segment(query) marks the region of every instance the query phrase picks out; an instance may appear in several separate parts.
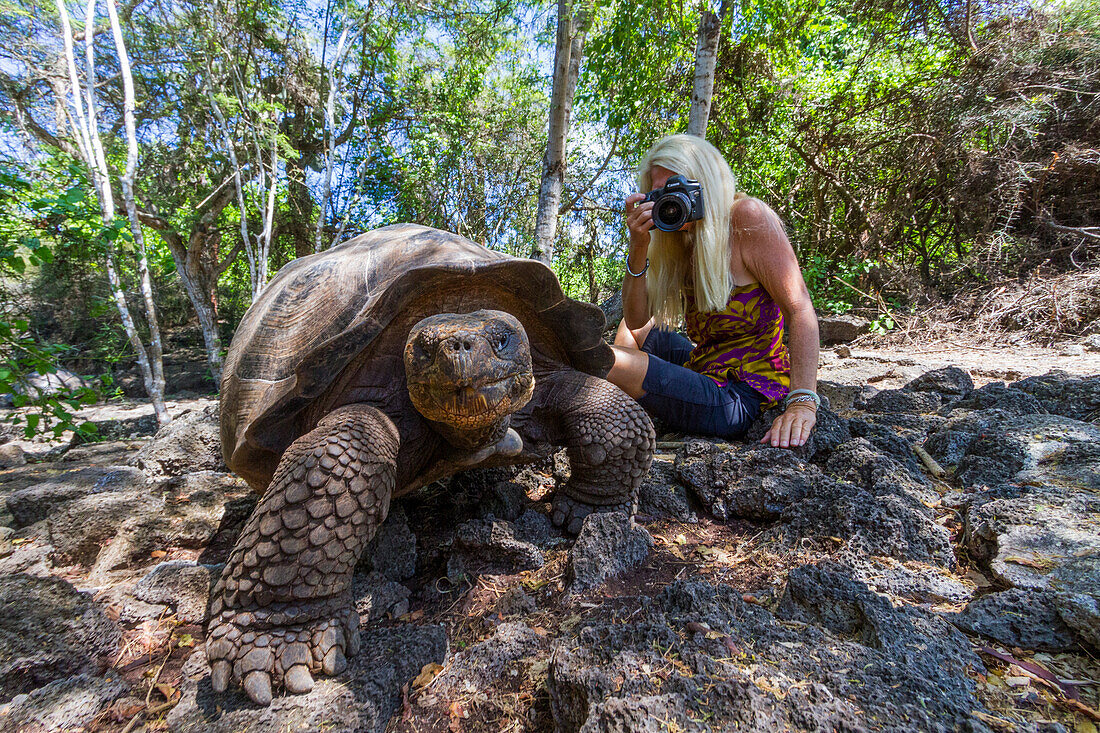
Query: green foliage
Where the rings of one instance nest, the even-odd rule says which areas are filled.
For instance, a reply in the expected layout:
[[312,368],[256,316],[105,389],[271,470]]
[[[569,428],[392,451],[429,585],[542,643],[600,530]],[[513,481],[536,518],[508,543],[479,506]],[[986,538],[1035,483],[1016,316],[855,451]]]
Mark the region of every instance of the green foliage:
[[[83,435],[94,434],[95,425],[75,419],[74,412],[82,405],[96,401],[95,391],[85,388],[60,390],[50,393],[37,390],[30,384],[33,378],[57,374],[59,359],[71,349],[61,345],[39,343],[31,331],[29,322],[18,314],[18,299],[12,289],[33,270],[53,263],[54,254],[27,223],[47,209],[48,204],[35,195],[34,187],[8,162],[0,165],[0,288],[2,315],[0,319],[0,394],[10,394],[16,411],[9,418],[13,424],[22,425],[26,438],[49,431],[58,436],[66,430],[74,430]],[[77,198],[66,193],[63,197],[68,201]]]

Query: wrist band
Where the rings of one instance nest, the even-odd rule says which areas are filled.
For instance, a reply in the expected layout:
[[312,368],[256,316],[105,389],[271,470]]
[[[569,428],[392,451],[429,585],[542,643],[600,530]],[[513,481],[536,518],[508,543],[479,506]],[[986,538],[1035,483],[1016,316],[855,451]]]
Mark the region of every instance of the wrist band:
[[626,260],[625,265],[626,272],[633,277],[637,278],[645,275],[648,269],[649,265],[649,260],[647,256],[645,265],[641,271],[636,273],[631,270],[629,264],[629,256]]
[[815,409],[820,407],[821,401],[817,393],[812,390],[806,389],[797,389],[789,392],[784,402],[784,409],[792,403],[803,402],[814,402]]

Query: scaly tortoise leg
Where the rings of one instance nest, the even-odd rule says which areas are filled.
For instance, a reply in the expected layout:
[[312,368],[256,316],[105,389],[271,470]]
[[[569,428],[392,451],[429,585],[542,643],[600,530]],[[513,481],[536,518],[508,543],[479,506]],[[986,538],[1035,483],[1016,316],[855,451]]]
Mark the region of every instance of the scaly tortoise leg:
[[395,480],[395,461],[400,438],[392,422],[376,408],[352,404],[327,415],[313,431],[294,442],[284,454],[268,488],[238,540],[211,597],[206,651],[212,668],[213,690],[223,692],[231,680],[242,684],[250,699],[264,706],[271,701],[273,683],[293,693],[308,692],[313,686],[313,673],[338,674],[346,667],[346,655],[356,654],[359,644],[359,620],[349,593],[353,571],[363,550],[387,515]]
[[571,469],[571,479],[554,495],[551,517],[554,524],[573,534],[579,533],[584,517],[593,512],[624,511],[629,514],[635,512],[638,488],[650,468],[656,441],[654,428],[650,417],[638,403],[610,382],[580,372],[566,371],[553,375],[551,403],[558,412]]

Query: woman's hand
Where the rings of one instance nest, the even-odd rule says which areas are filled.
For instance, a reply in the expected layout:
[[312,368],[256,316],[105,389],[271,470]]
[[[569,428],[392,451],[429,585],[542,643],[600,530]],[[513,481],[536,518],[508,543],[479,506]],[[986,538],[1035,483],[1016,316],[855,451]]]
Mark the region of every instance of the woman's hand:
[[638,203],[644,201],[645,195],[640,193],[632,193],[626,197],[624,209],[625,220],[630,233],[630,248],[631,252],[639,251],[643,254],[647,252],[650,239],[650,231],[653,227],[652,212],[654,202]]
[[795,402],[788,406],[786,410],[774,420],[771,427],[759,442],[776,447],[797,447],[803,445],[808,439],[812,430],[816,423],[816,409],[813,403],[805,402]]

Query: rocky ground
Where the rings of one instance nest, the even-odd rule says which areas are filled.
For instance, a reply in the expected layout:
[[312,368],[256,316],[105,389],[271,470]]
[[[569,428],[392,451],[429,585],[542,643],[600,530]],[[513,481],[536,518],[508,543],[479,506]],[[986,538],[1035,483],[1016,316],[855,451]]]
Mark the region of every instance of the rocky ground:
[[99,405],[92,413],[107,441],[84,445],[7,441],[1,446],[0,541],[0,731],[577,731],[846,730],[1097,731],[1100,719],[1100,355],[980,350],[958,353],[949,346],[897,354],[847,346],[822,354],[822,391],[831,400],[809,445],[795,451],[664,434],[636,514],[590,517],[576,540],[553,530],[547,518],[549,494],[569,473],[564,460],[515,472],[473,471],[398,502],[356,578],[355,593],[364,625],[362,650],[342,675],[260,709],[240,693],[214,694],[203,652],[203,619],[209,588],[256,499],[221,463],[213,398],[173,403],[174,422],[155,436],[147,406]]

